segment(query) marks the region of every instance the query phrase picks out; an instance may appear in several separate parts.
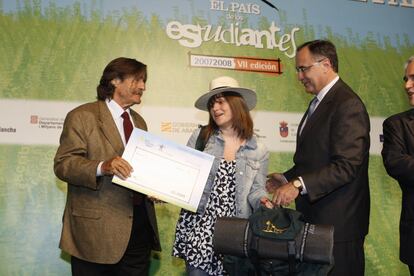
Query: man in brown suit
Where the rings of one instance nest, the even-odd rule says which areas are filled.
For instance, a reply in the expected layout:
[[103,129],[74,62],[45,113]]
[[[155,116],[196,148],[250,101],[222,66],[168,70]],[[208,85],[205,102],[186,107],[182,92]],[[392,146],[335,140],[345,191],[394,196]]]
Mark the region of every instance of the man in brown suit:
[[120,57],[113,60],[105,68],[97,89],[98,101],[81,105],[68,113],[60,139],[60,144],[54,160],[54,170],[57,177],[68,183],[67,200],[63,217],[63,226],[60,244],[60,248],[71,255],[72,275],[148,275],[151,250],[160,250],[159,238],[153,202],[143,195],[112,183],[112,176],[116,175],[124,179],[128,177],[133,169],[126,160],[121,158],[126,143],[129,138],[127,128],[132,128],[131,121],[135,127],[146,130],[147,126],[143,118],[131,109],[132,105],[140,103],[147,77],[146,65],[134,59]]

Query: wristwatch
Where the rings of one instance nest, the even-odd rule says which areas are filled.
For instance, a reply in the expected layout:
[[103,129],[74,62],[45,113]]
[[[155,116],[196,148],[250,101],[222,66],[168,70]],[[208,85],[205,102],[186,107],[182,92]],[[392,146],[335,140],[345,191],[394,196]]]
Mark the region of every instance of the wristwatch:
[[299,190],[299,192],[302,192],[303,187],[302,182],[298,179],[294,179],[292,182],[293,186]]

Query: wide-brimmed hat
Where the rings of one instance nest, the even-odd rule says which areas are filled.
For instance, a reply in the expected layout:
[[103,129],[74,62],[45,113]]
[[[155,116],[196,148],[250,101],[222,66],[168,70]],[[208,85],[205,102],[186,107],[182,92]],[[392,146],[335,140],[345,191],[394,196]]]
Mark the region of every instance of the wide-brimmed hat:
[[195,103],[195,107],[201,110],[208,111],[208,107],[207,105],[210,98],[215,95],[220,93],[233,92],[238,93],[245,101],[249,110],[253,109],[256,105],[257,100],[256,93],[252,90],[245,88],[241,88],[236,80],[230,77],[226,76],[223,76],[216,78],[211,81],[209,87],[210,91],[204,94],[197,99]]

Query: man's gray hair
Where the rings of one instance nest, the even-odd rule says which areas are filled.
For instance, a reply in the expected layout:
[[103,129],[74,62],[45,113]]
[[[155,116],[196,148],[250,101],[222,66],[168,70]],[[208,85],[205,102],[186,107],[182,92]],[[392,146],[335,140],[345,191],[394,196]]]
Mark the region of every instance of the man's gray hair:
[[414,55],[410,57],[406,62],[404,66],[404,69],[406,69],[410,63],[414,61]]

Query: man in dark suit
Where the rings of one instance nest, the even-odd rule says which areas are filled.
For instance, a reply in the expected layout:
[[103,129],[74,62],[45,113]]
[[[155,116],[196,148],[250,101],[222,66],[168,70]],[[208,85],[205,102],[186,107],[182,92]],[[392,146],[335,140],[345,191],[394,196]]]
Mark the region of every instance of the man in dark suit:
[[364,104],[346,83],[338,77],[338,61],[335,47],[331,42],[322,40],[306,42],[298,48],[296,55],[296,68],[299,80],[304,86],[306,91],[315,96],[299,125],[297,137],[296,151],[294,155],[294,166],[282,174],[276,173],[270,174],[267,185],[273,188],[274,193],[272,202],[277,205],[287,205],[296,199],[296,207],[304,216],[307,221],[314,224],[327,224],[334,225],[334,252],[335,266],[329,275],[363,275],[365,266],[363,245],[365,237],[368,233],[370,202],[368,179],[368,165],[370,141],[370,121]]
[[[384,165],[389,175],[398,181],[402,191],[402,207],[400,221],[400,260],[409,266],[410,274],[414,276],[414,108],[410,110],[394,115],[385,120],[383,124],[383,132],[384,138],[382,154]],[[414,106],[414,55],[408,59],[405,68],[405,74],[404,78],[405,86],[410,106]]]
[[69,112],[65,120],[59,146],[54,161],[54,170],[57,177],[68,183],[67,199],[63,219],[63,226],[60,244],[60,248],[71,255],[72,275],[148,275],[151,249],[160,250],[158,232],[153,202],[143,195],[112,183],[112,178],[114,174],[124,179],[128,177],[133,169],[128,162],[120,157],[133,126],[146,130],[147,126],[143,118],[129,107],[135,104],[140,104],[147,77],[146,65],[134,59],[118,58],[110,62],[105,68],[97,89],[98,101],[82,105]]

